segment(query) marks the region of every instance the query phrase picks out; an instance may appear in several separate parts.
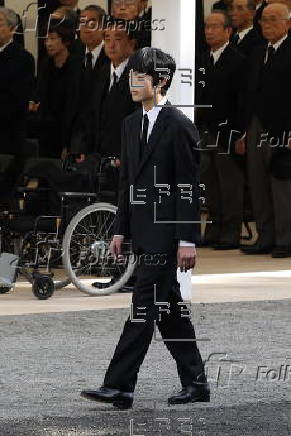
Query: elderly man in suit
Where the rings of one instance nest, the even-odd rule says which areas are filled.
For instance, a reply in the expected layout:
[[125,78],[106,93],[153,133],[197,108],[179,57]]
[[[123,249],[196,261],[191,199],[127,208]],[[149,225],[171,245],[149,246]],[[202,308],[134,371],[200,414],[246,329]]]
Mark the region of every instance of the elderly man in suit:
[[241,135],[240,103],[242,99],[243,89],[243,75],[245,68],[245,57],[228,41],[232,31],[230,18],[224,11],[216,10],[207,17],[205,23],[205,30],[206,40],[209,47],[203,54],[197,62],[197,84],[201,73],[201,81],[206,82],[203,87],[199,86],[196,95],[196,104],[203,106],[211,105],[211,107],[198,107],[196,113],[196,121],[201,133],[202,143],[202,160],[201,177],[206,186],[206,200],[212,224],[207,225],[203,243],[219,250],[239,249],[241,227],[243,212],[243,195],[244,177],[240,160],[234,152],[234,142],[237,135]]
[[291,179],[291,153],[290,149],[291,121],[289,103],[291,99],[290,85],[291,67],[291,40],[288,36],[289,24],[289,12],[286,5],[278,4],[271,4],[264,9],[261,22],[263,35],[268,41],[264,46],[257,47],[250,60],[248,87],[246,103],[246,120],[248,127],[247,137],[237,141],[237,149],[243,154],[247,148],[249,176],[253,207],[258,233],[258,239],[255,245],[243,248],[244,254],[262,254],[272,252],[273,257],[278,258],[291,256]]
[[232,36],[231,40],[237,47],[240,52],[246,56],[249,56],[255,47],[259,44],[263,44],[264,40],[260,33],[253,27],[253,23],[256,7],[254,0],[233,0],[232,4],[230,8],[230,14],[232,19],[232,23],[236,31]]
[[[178,110],[168,104],[166,95],[176,68],[175,62],[170,56],[157,49],[145,48],[140,50],[130,59],[130,67],[132,71],[131,92],[134,101],[142,103],[144,107],[127,117],[123,125],[119,205],[114,237],[111,244],[111,251],[114,256],[120,255],[123,238],[132,238],[134,251],[139,259],[136,273],[137,279],[134,287],[133,296],[132,316],[128,317],[113,357],[106,372],[103,385],[97,390],[81,392],[82,396],[92,401],[113,403],[114,407],[124,409],[132,407],[135,387],[139,371],[157,326],[166,345],[175,361],[183,390],[168,398],[169,404],[180,404],[192,402],[209,402],[210,394],[200,353],[197,346],[194,329],[189,317],[181,317],[182,299],[176,276],[178,266],[183,270],[194,268],[196,256],[195,243],[199,241],[200,231],[199,224],[200,218],[198,194],[198,168],[199,156],[197,152],[198,133],[193,123]],[[154,185],[154,176],[156,170],[156,183],[162,183],[169,187],[170,195],[159,202],[159,191]],[[143,189],[147,199],[141,204],[130,199],[131,185],[137,194],[139,189]],[[192,201],[183,200],[179,187],[187,184],[192,191]],[[156,61],[161,68],[168,71],[167,78],[162,78],[155,69]],[[168,311],[160,316],[159,302],[167,302]]]
[[79,29],[80,35],[80,39],[83,45],[80,51],[80,59],[83,69],[82,79],[80,85],[80,95],[78,115],[75,121],[75,126],[72,138],[70,151],[74,154],[81,154],[81,160],[87,154],[91,152],[94,147],[94,94],[93,90],[98,86],[98,82],[102,79],[100,72],[105,64],[110,62],[105,53],[104,47],[103,30],[106,15],[104,10],[100,6],[92,5],[88,5],[85,9],[81,11]]

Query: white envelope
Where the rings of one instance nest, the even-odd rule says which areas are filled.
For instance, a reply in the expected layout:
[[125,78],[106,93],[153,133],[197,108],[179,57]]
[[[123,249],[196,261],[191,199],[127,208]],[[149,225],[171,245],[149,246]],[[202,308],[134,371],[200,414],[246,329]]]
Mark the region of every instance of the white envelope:
[[180,285],[181,296],[182,296],[183,301],[191,301],[192,291],[192,280],[191,282],[192,275],[192,271],[191,269],[186,272],[181,272],[180,268],[178,268],[177,271],[177,280]]

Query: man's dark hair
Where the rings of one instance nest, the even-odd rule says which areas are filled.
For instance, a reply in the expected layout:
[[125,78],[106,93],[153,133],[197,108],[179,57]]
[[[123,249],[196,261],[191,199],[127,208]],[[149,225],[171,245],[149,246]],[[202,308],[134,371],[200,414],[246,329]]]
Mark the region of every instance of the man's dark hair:
[[232,21],[230,16],[225,10],[215,9],[210,13],[215,14],[219,14],[223,16],[224,18],[224,27],[227,28],[231,28],[232,26]]
[[256,9],[256,4],[255,0],[248,0],[247,2],[247,6],[249,10],[251,10],[255,11]]
[[106,16],[106,21],[104,27],[105,31],[109,29],[116,30],[120,30],[125,31],[128,35],[130,39],[136,39],[136,33],[135,29],[132,29],[130,25],[130,21],[127,21],[123,19],[116,19],[111,16]]
[[56,33],[61,39],[63,43],[70,46],[73,42],[75,39],[75,33],[74,29],[72,29],[70,25],[63,22],[64,23],[58,24],[52,24],[49,28],[48,33]]
[[166,83],[162,88],[162,95],[165,95],[167,91],[170,87],[176,70],[176,63],[174,59],[168,54],[157,48],[152,48],[146,47],[139,50],[134,54],[130,57],[128,65],[129,70],[133,70],[134,72],[143,73],[152,77],[153,79],[153,86],[158,86],[159,82],[165,78],[168,79]]

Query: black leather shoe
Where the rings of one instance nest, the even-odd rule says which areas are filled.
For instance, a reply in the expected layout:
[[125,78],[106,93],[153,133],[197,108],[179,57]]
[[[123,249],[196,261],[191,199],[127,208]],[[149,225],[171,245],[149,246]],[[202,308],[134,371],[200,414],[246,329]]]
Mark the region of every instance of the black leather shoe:
[[100,388],[94,391],[90,390],[85,390],[81,392],[81,396],[92,401],[110,403],[112,403],[114,407],[121,409],[128,409],[132,407],[133,401],[133,393],[129,392],[123,392],[116,389],[112,389],[107,387],[101,386]]
[[213,245],[213,249],[216,250],[236,250],[240,248],[240,247],[239,243],[233,244],[235,243],[220,242],[220,243]]
[[285,246],[276,246],[272,252],[272,258],[284,258],[291,257],[291,247]]
[[271,245],[267,245],[255,244],[253,245],[242,245],[240,248],[241,252],[245,254],[251,255],[264,254],[269,254],[272,252],[273,248],[273,246]]
[[175,394],[168,398],[168,405],[175,404],[183,404],[191,402],[210,402],[210,388],[208,383],[204,384],[193,384],[186,386],[179,392]]

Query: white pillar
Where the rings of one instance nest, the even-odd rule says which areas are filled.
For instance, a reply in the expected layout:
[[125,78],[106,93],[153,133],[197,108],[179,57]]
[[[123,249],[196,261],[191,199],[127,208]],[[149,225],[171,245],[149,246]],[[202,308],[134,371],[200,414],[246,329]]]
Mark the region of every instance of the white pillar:
[[[177,65],[177,71],[171,89],[168,94],[170,102],[180,108],[193,122],[194,118],[194,86],[195,64],[195,24],[196,4],[195,0],[152,0],[153,14],[153,19],[164,20],[165,29],[161,30],[153,31],[152,38],[152,46],[163,50],[169,53],[175,58]],[[191,75],[190,79],[181,75]],[[178,71],[182,69],[186,71]],[[183,81],[189,83],[182,83]]]

